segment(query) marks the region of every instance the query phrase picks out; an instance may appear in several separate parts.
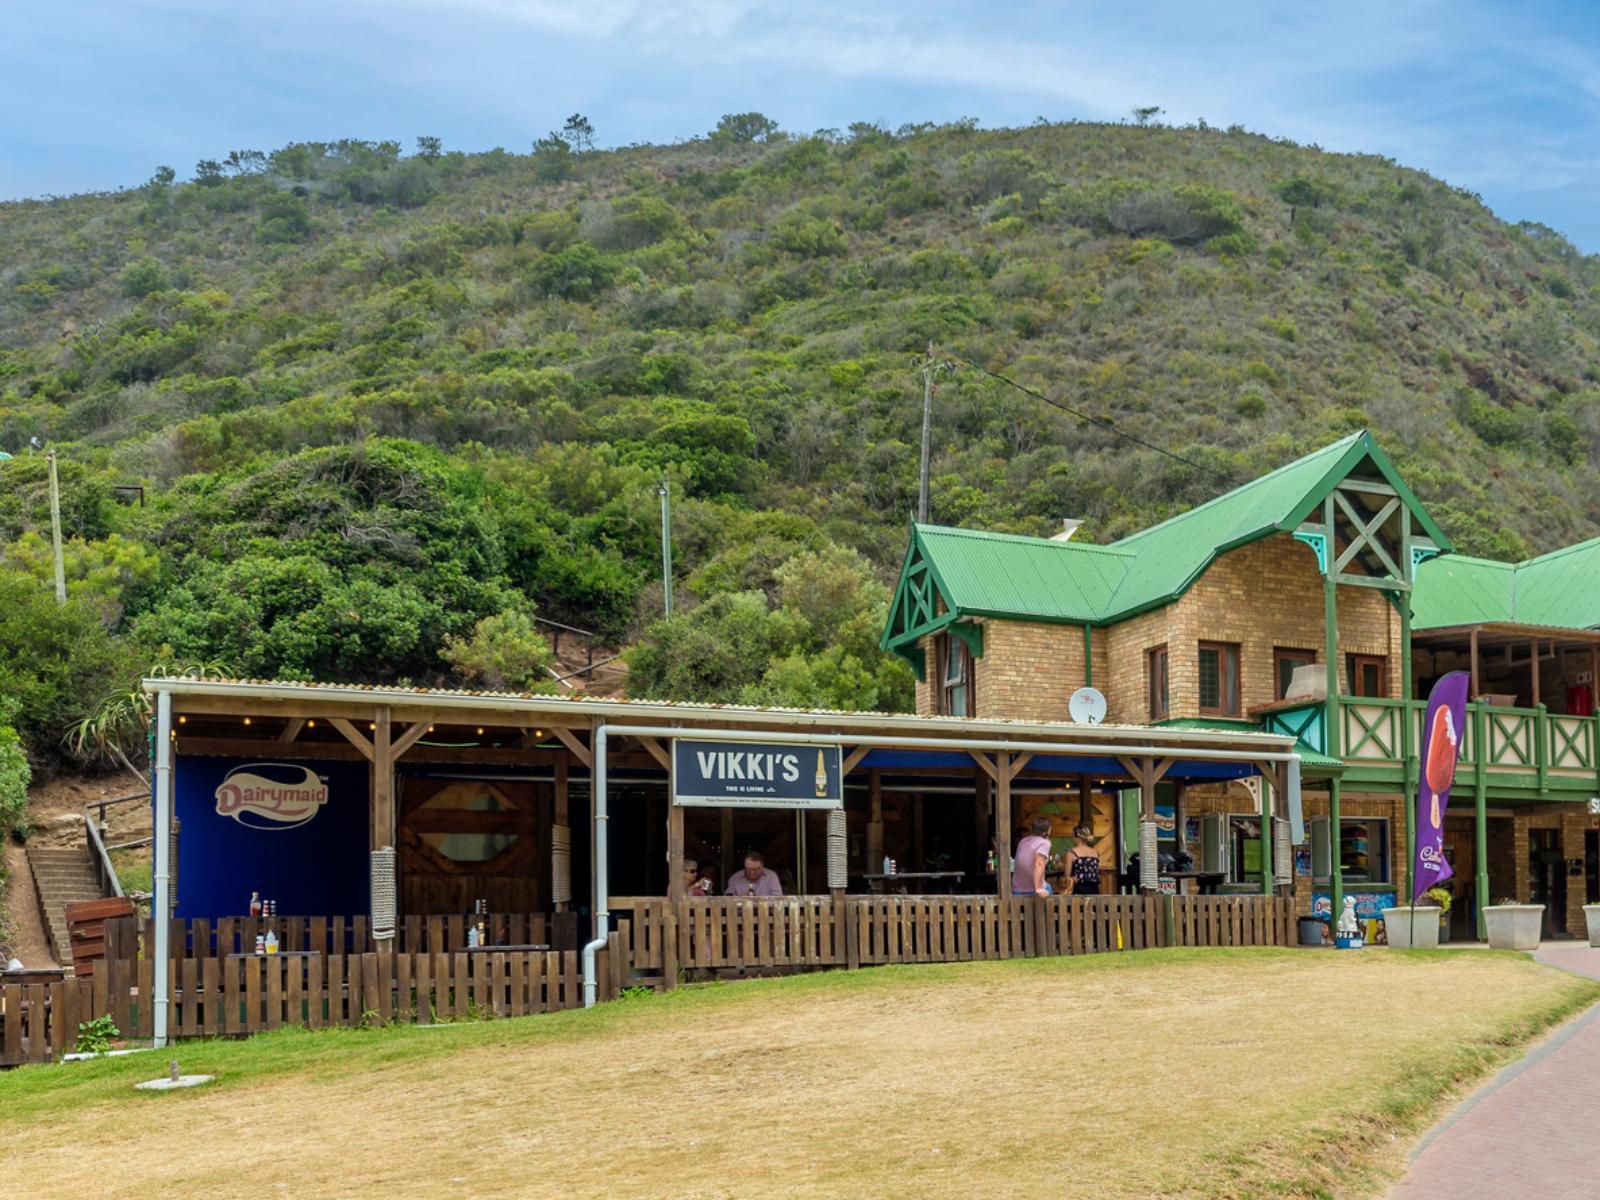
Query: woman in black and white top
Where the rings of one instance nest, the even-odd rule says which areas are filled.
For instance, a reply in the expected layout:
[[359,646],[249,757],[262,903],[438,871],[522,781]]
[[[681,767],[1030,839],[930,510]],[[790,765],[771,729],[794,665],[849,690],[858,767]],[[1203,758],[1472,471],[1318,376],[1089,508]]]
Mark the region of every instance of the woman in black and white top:
[[1100,860],[1092,845],[1093,830],[1087,825],[1079,825],[1074,831],[1075,844],[1067,856],[1067,874],[1072,894],[1099,894]]

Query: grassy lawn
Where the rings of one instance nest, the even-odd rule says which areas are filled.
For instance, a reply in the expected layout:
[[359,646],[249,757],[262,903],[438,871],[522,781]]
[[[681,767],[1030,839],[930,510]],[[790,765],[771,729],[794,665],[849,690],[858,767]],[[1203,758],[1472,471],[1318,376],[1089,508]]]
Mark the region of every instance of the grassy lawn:
[[0,1176],[27,1195],[206,1196],[337,1195],[820,1197],[1207,1197],[1372,1195],[1398,1166],[1407,1136],[1430,1121],[1448,1095],[1514,1055],[1531,1036],[1600,997],[1600,987],[1512,955],[1479,951],[1339,954],[1272,950],[1172,950],[1078,958],[880,969],[692,988],[581,1012],[426,1029],[284,1033],[177,1048],[183,1070],[219,1075],[207,1089],[152,1097],[128,1088],[162,1071],[164,1055],[0,1073]]

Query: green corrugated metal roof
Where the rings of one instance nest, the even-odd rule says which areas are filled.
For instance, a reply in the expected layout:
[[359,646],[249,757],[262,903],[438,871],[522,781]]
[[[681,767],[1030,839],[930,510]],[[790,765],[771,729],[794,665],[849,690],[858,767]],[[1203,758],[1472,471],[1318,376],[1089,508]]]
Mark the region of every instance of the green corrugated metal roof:
[[[1450,547],[1366,432],[1360,431],[1195,508],[1109,546],[928,526],[915,526],[900,587],[906,587],[919,557],[927,562],[951,614],[1102,624],[1119,620],[1182,595],[1218,554],[1275,532],[1295,529],[1336,483],[1352,474],[1363,473],[1388,481],[1442,549]],[[910,631],[894,627],[892,615],[884,645]]]
[[1326,480],[1358,446],[1370,443],[1366,433],[1357,433],[1284,466],[1215,499],[1113,544],[1115,548],[1136,554],[1136,560],[1113,600],[1113,615],[1136,612],[1184,592],[1218,553],[1299,523],[1300,517],[1291,517],[1309,496],[1317,494]]
[[915,527],[914,538],[930,562],[947,605],[965,614],[1027,617],[1055,621],[1079,622],[1099,620],[1130,564],[1130,556],[1113,548],[927,525]]
[[1418,630],[1484,623],[1504,623],[1561,628],[1585,629],[1600,628],[1600,539],[1594,539],[1516,564],[1456,556],[1425,561],[1418,569],[1413,601],[1413,627]]

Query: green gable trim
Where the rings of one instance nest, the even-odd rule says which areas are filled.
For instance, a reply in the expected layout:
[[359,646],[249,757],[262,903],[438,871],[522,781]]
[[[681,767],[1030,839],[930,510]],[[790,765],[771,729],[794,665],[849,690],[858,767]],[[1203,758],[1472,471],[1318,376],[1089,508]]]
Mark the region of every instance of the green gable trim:
[[982,657],[984,652],[983,633],[982,626],[969,621],[953,621],[947,627],[947,632],[962,641],[975,659]]
[[1363,460],[1370,460],[1383,478],[1394,490],[1403,507],[1415,517],[1429,539],[1442,551],[1453,551],[1453,544],[1440,527],[1433,521],[1420,501],[1404,482],[1389,459],[1365,430],[1344,440],[1348,446],[1319,482],[1301,501],[1280,524],[1280,528],[1291,529],[1305,521],[1342,480],[1348,477]]

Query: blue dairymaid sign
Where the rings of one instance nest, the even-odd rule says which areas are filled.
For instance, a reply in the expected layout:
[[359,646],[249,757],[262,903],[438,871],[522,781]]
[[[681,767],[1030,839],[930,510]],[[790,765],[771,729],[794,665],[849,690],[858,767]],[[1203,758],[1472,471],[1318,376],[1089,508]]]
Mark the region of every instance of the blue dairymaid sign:
[[843,777],[840,747],[809,744],[674,740],[673,801],[676,805],[792,809],[829,809],[842,807]]
[[368,784],[366,764],[337,761],[256,760],[179,756],[174,770],[175,814],[179,823],[177,915],[184,918],[236,916],[246,913],[251,891],[276,901],[284,915],[353,915],[368,912]]

